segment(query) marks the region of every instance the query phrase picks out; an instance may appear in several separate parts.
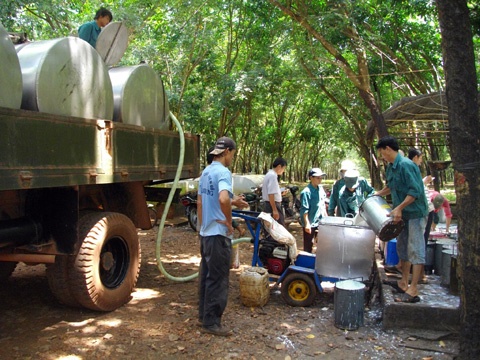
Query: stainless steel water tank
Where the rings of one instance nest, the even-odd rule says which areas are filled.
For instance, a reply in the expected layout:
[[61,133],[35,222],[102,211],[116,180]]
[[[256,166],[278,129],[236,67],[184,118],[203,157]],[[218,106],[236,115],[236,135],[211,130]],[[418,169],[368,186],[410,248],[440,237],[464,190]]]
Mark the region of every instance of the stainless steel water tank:
[[86,42],[78,38],[71,37],[54,39],[29,43],[17,50],[23,78],[23,87],[22,108],[42,112],[61,115],[111,120],[113,116],[113,91],[107,67],[96,50]]
[[0,23],[0,106],[10,108],[19,109],[21,105],[22,95],[22,76],[19,62],[15,48],[5,28]]
[[[326,217],[321,219],[318,229],[315,267],[317,274],[327,277],[342,279],[368,280],[372,272],[372,268],[374,259],[375,233],[369,228],[360,226],[344,225],[353,219],[342,218]],[[338,220],[343,219],[343,224]]]
[[109,72],[113,88],[114,98],[114,121],[130,124],[166,130],[169,125],[169,111],[168,100],[164,89],[163,82],[153,69],[146,65],[140,65],[136,66],[120,67],[110,69]]

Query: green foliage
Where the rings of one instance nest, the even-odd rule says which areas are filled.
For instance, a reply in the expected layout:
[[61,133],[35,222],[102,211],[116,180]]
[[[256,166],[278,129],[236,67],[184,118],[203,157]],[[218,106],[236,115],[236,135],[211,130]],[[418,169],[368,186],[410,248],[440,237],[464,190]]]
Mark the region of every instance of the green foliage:
[[[139,64],[143,60],[160,75],[167,90],[170,107],[187,131],[202,135],[202,147],[208,147],[221,135],[232,136],[240,146],[234,170],[264,173],[276,156],[283,156],[289,160],[288,180],[304,180],[305,170],[314,165],[330,169],[331,174],[336,176],[339,162],[353,153],[365,161],[370,146],[366,139],[367,126],[372,116],[351,78],[347,77],[340,58],[357,74],[362,63],[358,60],[364,52],[368,75],[367,81],[382,111],[402,97],[435,91],[443,87],[440,44],[435,8],[431,1],[382,0],[350,1],[326,0],[318,1],[290,0],[282,3],[307,19],[315,28],[340,54],[335,58],[329,53],[317,38],[282,13],[268,1],[218,0],[165,1],[135,0],[78,1],[44,0],[33,3],[20,0],[13,0],[0,3],[0,20],[9,31],[27,32],[30,39],[39,40],[75,34],[80,24],[91,20],[99,6],[105,6],[112,11],[115,21],[124,21],[130,31],[129,46],[119,66]],[[473,11],[473,25],[478,16]]]

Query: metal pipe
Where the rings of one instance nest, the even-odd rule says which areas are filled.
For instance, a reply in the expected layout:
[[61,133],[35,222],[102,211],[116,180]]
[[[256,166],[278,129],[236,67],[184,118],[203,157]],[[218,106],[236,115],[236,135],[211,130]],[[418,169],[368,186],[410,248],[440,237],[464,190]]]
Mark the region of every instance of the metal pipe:
[[55,263],[55,255],[41,254],[17,254],[19,253],[12,254],[0,253],[0,261],[20,262],[29,263],[46,263],[51,264]]
[[29,243],[35,242],[41,239],[42,233],[42,228],[41,224],[36,222],[29,218],[25,217],[23,218],[13,219],[0,221],[0,243],[5,244],[12,243],[18,246]]

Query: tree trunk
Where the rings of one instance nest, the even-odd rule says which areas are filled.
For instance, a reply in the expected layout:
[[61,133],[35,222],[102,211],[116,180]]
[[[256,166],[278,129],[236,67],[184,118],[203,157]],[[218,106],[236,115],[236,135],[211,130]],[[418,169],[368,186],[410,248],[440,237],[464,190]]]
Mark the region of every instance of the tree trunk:
[[442,38],[442,46],[446,83],[446,88],[451,146],[451,153],[455,171],[455,185],[458,213],[459,265],[458,271],[459,277],[461,301],[461,314],[460,359],[480,359],[480,338],[477,333],[480,326],[480,308],[478,304],[478,294],[480,294],[480,221],[478,204],[480,204],[480,157],[478,104],[477,99],[478,92],[471,26],[466,0],[437,0],[437,4]]

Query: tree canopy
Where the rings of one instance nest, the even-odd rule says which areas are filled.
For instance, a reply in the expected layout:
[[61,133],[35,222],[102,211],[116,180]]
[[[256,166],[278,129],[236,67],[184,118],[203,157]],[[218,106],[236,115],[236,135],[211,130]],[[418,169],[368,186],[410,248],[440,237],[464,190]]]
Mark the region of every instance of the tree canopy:
[[[166,85],[171,109],[187,131],[202,135],[202,145],[206,150],[219,136],[228,135],[237,141],[239,149],[233,171],[264,173],[277,155],[285,157],[290,163],[285,176],[290,180],[304,180],[309,167],[319,166],[325,169],[330,177],[336,177],[338,166],[342,159],[353,154],[368,166],[373,184],[379,186],[381,180],[373,144],[375,137],[389,133],[398,137],[404,148],[416,146],[428,154],[436,147],[435,140],[417,131],[414,122],[397,127],[386,126],[382,113],[402,97],[442,91],[444,87],[439,30],[435,4],[430,1],[377,0],[347,1],[265,0],[261,1],[225,0],[158,1],[136,0],[110,1],[72,1],[46,0],[33,3],[21,0],[14,0],[0,4],[0,22],[10,31],[27,33],[29,39],[35,41],[76,34],[79,25],[92,19],[99,6],[110,8],[116,21],[124,21],[130,31],[129,46],[119,66],[145,62],[157,71]],[[444,144],[434,157],[448,156]]]

